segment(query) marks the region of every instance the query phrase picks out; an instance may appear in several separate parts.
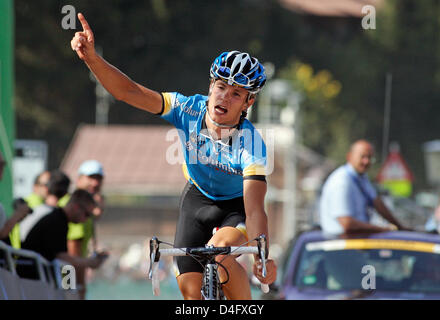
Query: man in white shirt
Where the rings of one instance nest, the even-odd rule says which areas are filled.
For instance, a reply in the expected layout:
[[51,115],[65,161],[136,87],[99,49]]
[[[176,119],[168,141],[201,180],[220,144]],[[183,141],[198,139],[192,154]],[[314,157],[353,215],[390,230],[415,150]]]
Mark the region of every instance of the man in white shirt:
[[[373,160],[374,150],[372,144],[365,140],[357,140],[351,147],[347,155],[347,163],[336,169],[327,179],[323,187],[319,207],[320,211],[321,227],[323,232],[334,235],[356,233],[368,233],[383,232],[399,229],[406,229],[397,221],[381,199],[370,182],[366,174]],[[382,227],[371,224],[369,215],[367,209],[368,207],[375,208],[378,213],[391,224],[389,227]]]

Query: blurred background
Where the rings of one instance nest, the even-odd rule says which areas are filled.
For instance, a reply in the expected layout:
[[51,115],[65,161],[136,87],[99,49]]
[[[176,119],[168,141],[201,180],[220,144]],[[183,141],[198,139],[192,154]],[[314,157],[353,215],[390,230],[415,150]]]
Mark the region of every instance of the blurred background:
[[[151,299],[146,278],[147,262],[146,243],[153,234],[167,241],[173,241],[179,197],[185,183],[180,166],[166,161],[166,155],[177,140],[170,139],[168,122],[115,100],[104,91],[71,49],[70,41],[76,31],[82,30],[78,20],[68,19],[71,12],[84,14],[94,32],[96,46],[107,60],[136,81],[156,91],[178,91],[186,95],[207,94],[210,64],[220,52],[232,50],[247,51],[265,64],[269,79],[248,117],[265,136],[274,170],[269,177],[266,202],[273,256],[279,258],[287,244],[299,231],[316,223],[317,214],[315,205],[322,183],[330,172],[344,161],[349,145],[357,139],[364,138],[374,142],[377,160],[369,174],[398,217],[414,228],[421,228],[438,203],[440,172],[440,131],[438,127],[440,92],[440,0],[226,0],[222,1],[116,0],[75,1],[43,0],[0,0],[1,106],[1,149],[10,165],[0,185],[0,201],[30,194],[35,176],[45,169],[62,168],[74,181],[79,164],[88,158],[102,162],[105,171],[104,192],[107,200],[105,214],[97,223],[98,246],[110,250],[111,256],[101,269],[90,274],[89,299]],[[161,299],[181,298],[168,265],[163,265],[164,289]]]

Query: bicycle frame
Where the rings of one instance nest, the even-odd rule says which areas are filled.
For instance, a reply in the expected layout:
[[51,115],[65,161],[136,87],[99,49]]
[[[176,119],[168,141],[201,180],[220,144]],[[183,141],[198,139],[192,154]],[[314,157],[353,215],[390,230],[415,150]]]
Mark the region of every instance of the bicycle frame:
[[[206,300],[219,300],[224,299],[224,295],[218,275],[218,263],[214,260],[217,255],[223,255],[259,254],[258,255],[262,263],[262,273],[264,278],[266,274],[267,243],[264,235],[257,238],[258,246],[254,247],[219,247],[209,246],[193,248],[181,248],[159,249],[160,241],[154,236],[150,241],[150,264],[149,277],[152,281],[153,287],[153,294],[156,296],[160,295],[160,291],[159,280],[156,275],[159,261],[161,256],[189,256],[208,259],[208,263],[206,263],[203,276],[203,284],[201,290],[202,298]],[[269,290],[268,284],[261,284],[261,289],[266,294]]]

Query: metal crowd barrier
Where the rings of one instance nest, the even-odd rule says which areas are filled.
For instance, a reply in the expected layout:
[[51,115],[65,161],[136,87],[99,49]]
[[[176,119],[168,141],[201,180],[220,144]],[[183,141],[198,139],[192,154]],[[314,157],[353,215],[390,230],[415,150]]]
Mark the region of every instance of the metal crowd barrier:
[[[33,251],[22,249],[16,249],[0,241],[0,300],[73,300],[78,299],[78,294],[76,290],[70,289],[64,289],[62,286],[62,267],[68,264],[58,259],[50,262],[39,254]],[[16,270],[23,266],[33,273],[36,277],[28,278],[20,276]]]

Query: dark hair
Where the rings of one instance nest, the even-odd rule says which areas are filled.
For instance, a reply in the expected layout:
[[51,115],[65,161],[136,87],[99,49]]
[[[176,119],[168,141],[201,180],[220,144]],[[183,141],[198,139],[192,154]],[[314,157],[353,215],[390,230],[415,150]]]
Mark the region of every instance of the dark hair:
[[54,170],[50,172],[50,178],[48,184],[48,193],[52,195],[54,195],[58,198],[62,198],[65,194],[67,194],[70,183],[70,178],[63,172],[59,170]]
[[94,199],[92,194],[85,190],[81,189],[76,189],[71,196],[69,203],[77,203],[87,205],[89,204],[96,205],[96,201]]

